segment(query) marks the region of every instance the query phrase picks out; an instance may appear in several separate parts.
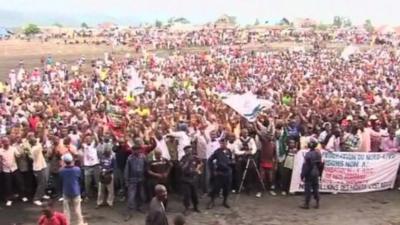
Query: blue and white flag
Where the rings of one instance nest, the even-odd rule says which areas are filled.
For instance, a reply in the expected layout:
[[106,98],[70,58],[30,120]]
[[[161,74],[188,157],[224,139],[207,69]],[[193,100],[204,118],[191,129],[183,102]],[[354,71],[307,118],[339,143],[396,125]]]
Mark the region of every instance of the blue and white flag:
[[241,95],[235,94],[226,96],[226,98],[223,98],[222,101],[233,109],[238,113],[245,118],[250,122],[252,122],[256,121],[258,115],[264,110],[271,108],[273,104],[267,100],[259,99],[258,99],[256,95],[255,95],[250,92]]

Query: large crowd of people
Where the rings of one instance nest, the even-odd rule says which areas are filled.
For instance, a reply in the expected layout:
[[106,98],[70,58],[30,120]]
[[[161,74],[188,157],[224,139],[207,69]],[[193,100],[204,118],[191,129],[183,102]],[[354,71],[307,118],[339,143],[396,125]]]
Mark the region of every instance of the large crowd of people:
[[[116,198],[127,202],[126,219],[130,219],[133,211],[143,211],[143,205],[157,195],[162,183],[169,191],[182,193],[186,215],[192,204],[194,212],[200,212],[198,192],[211,196],[208,208],[214,207],[214,201],[223,190],[223,207],[229,208],[228,195],[239,190],[248,157],[255,158],[269,195],[288,195],[294,154],[301,149],[306,149],[311,140],[318,140],[317,149],[352,152],[400,152],[400,111],[399,90],[400,56],[390,48],[382,46],[355,53],[345,60],[338,50],[318,47],[305,51],[248,51],[239,47],[218,45],[202,53],[177,52],[170,56],[162,58],[146,53],[139,57],[106,55],[103,59],[88,61],[82,58],[71,65],[60,63],[50,57],[43,61],[43,66],[31,70],[25,67],[23,61],[9,75],[8,81],[0,84],[1,107],[0,112],[0,181],[1,197],[10,208],[16,200],[31,201],[39,207],[47,197],[64,201],[65,208],[80,208],[80,195],[84,201],[96,198],[96,205],[113,207]],[[248,122],[220,100],[224,93],[241,93],[252,92],[260,98],[271,101],[274,105],[260,114],[255,122]],[[251,172],[242,189],[261,198],[262,190],[255,174]],[[129,87],[132,74],[138,74],[145,92],[138,94]],[[163,210],[168,205],[166,201],[159,206]],[[78,216],[80,223],[84,220]]]

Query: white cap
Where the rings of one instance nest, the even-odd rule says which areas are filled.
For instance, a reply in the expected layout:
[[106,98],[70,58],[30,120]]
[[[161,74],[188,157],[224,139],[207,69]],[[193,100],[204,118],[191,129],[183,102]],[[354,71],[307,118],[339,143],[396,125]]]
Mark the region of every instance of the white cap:
[[62,160],[66,163],[71,163],[73,160],[73,158],[71,154],[69,153],[67,153],[62,156]]

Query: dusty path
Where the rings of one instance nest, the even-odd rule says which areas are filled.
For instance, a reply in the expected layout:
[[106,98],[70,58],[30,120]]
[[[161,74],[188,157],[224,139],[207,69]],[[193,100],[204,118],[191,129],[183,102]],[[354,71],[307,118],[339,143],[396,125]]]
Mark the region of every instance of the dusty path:
[[[317,210],[313,209],[307,211],[297,208],[302,200],[302,196],[289,196],[285,197],[279,196],[273,197],[267,195],[257,200],[254,196],[241,195],[238,202],[234,204],[235,195],[231,197],[232,210],[223,208],[218,205],[212,211],[204,209],[207,198],[201,200],[201,214],[191,214],[188,218],[188,224],[193,225],[209,225],[214,221],[220,219],[226,221],[228,225],[323,225],[400,225],[400,191],[385,191],[381,192],[357,194],[322,195],[321,209]],[[128,222],[123,222],[124,203],[117,203],[113,209],[103,208],[95,210],[93,201],[83,205],[84,214],[86,219],[90,225],[144,225],[144,214],[134,214],[133,219]],[[11,225],[17,222],[24,225],[34,225],[40,212],[38,207],[31,204],[16,203],[10,208],[4,208],[0,210],[0,225]],[[172,196],[169,205],[168,215],[170,219],[175,215],[183,210],[183,208],[180,202],[180,197]],[[58,204],[59,209],[62,204]]]

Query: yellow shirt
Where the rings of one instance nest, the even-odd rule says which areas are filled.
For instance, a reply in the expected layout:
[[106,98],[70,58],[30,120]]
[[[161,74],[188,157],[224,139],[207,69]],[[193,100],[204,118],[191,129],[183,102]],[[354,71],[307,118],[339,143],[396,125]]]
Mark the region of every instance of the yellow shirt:
[[137,113],[139,114],[137,115],[143,116],[141,117],[148,116],[150,115],[150,109],[146,108],[140,109],[139,107],[138,109],[134,111]]
[[125,98],[126,101],[129,102],[133,102],[135,100],[135,96],[127,95]]
[[1,94],[4,93],[5,89],[5,84],[4,86],[3,82],[0,82],[0,92]]
[[107,80],[108,74],[108,70],[102,70],[100,73],[100,78],[103,82],[106,78]]

